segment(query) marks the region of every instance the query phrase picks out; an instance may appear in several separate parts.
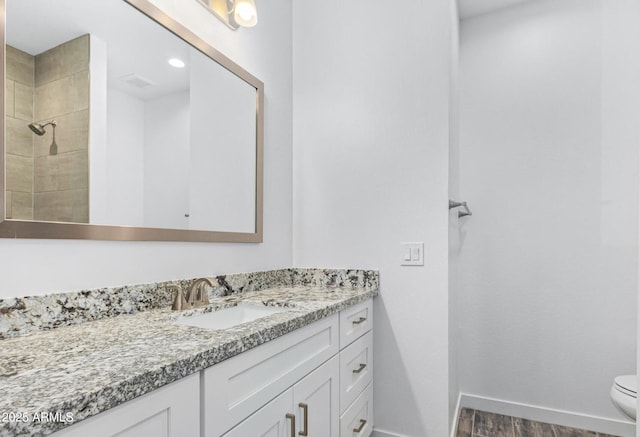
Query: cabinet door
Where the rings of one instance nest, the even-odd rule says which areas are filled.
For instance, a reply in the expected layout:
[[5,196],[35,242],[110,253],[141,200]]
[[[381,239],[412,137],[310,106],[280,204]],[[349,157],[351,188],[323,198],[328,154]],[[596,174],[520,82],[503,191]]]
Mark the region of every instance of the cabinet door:
[[292,413],[293,409],[293,390],[289,389],[261,408],[254,413],[234,428],[227,432],[223,437],[295,437],[296,434],[295,429],[296,424],[295,417]]
[[52,436],[59,437],[84,437],[88,436],[103,437],[117,436],[122,437],[138,437],[142,436],[165,437],[200,437],[200,383],[199,374],[194,374],[185,378],[118,406],[57,432]]
[[335,356],[297,383],[293,388],[294,404],[296,411],[298,435],[312,437],[339,437],[339,356]]

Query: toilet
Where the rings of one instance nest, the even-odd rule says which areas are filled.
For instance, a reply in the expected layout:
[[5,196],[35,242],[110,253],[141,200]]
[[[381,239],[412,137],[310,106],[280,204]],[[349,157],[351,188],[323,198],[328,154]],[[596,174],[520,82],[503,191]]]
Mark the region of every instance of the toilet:
[[610,397],[615,407],[626,417],[634,421],[636,420],[637,388],[637,375],[623,375],[616,377],[610,391]]

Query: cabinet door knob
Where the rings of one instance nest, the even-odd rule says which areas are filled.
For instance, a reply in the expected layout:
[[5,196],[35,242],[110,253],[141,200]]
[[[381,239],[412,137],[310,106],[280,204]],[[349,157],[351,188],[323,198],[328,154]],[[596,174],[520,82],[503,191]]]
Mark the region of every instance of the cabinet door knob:
[[353,429],[353,432],[356,433],[360,433],[363,429],[367,422],[366,420],[360,419],[360,423],[359,427]]
[[362,372],[366,367],[366,365],[367,364],[361,363],[358,369],[352,370],[353,373],[358,374]]
[[302,408],[303,412],[303,430],[299,432],[300,437],[301,436],[308,436],[308,405],[305,403],[299,403],[299,407]]
[[291,420],[291,425],[290,436],[292,437],[296,437],[295,434],[295,427],[296,429],[295,422],[295,415],[290,413],[286,413],[286,418]]
[[368,319],[365,317],[361,317],[357,320],[355,320],[351,322],[355,325],[359,325],[366,321]]

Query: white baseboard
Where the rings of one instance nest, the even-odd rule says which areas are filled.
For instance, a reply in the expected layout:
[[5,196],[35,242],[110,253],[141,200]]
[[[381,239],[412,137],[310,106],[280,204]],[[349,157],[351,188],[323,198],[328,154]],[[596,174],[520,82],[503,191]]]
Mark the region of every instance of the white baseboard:
[[628,421],[581,414],[573,412],[565,411],[489,398],[462,393],[460,397],[459,408],[470,408],[505,415],[519,417],[530,420],[543,422],[577,428],[581,428],[603,433],[626,437],[636,437],[635,424]]
[[461,402],[462,394],[460,393],[459,392],[458,396],[454,413],[452,419],[453,422],[450,425],[450,437],[456,437],[457,427],[458,418],[460,413],[461,406]]
[[410,437],[403,435],[394,433],[376,428],[374,428],[373,432],[370,437]]

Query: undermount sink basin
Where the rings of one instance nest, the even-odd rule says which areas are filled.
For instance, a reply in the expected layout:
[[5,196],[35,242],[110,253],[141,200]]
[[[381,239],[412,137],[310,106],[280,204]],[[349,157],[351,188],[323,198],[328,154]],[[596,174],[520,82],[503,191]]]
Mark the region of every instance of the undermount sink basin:
[[239,305],[199,315],[181,318],[173,323],[177,324],[208,329],[226,329],[285,311],[285,308],[261,305],[257,304],[239,304]]

